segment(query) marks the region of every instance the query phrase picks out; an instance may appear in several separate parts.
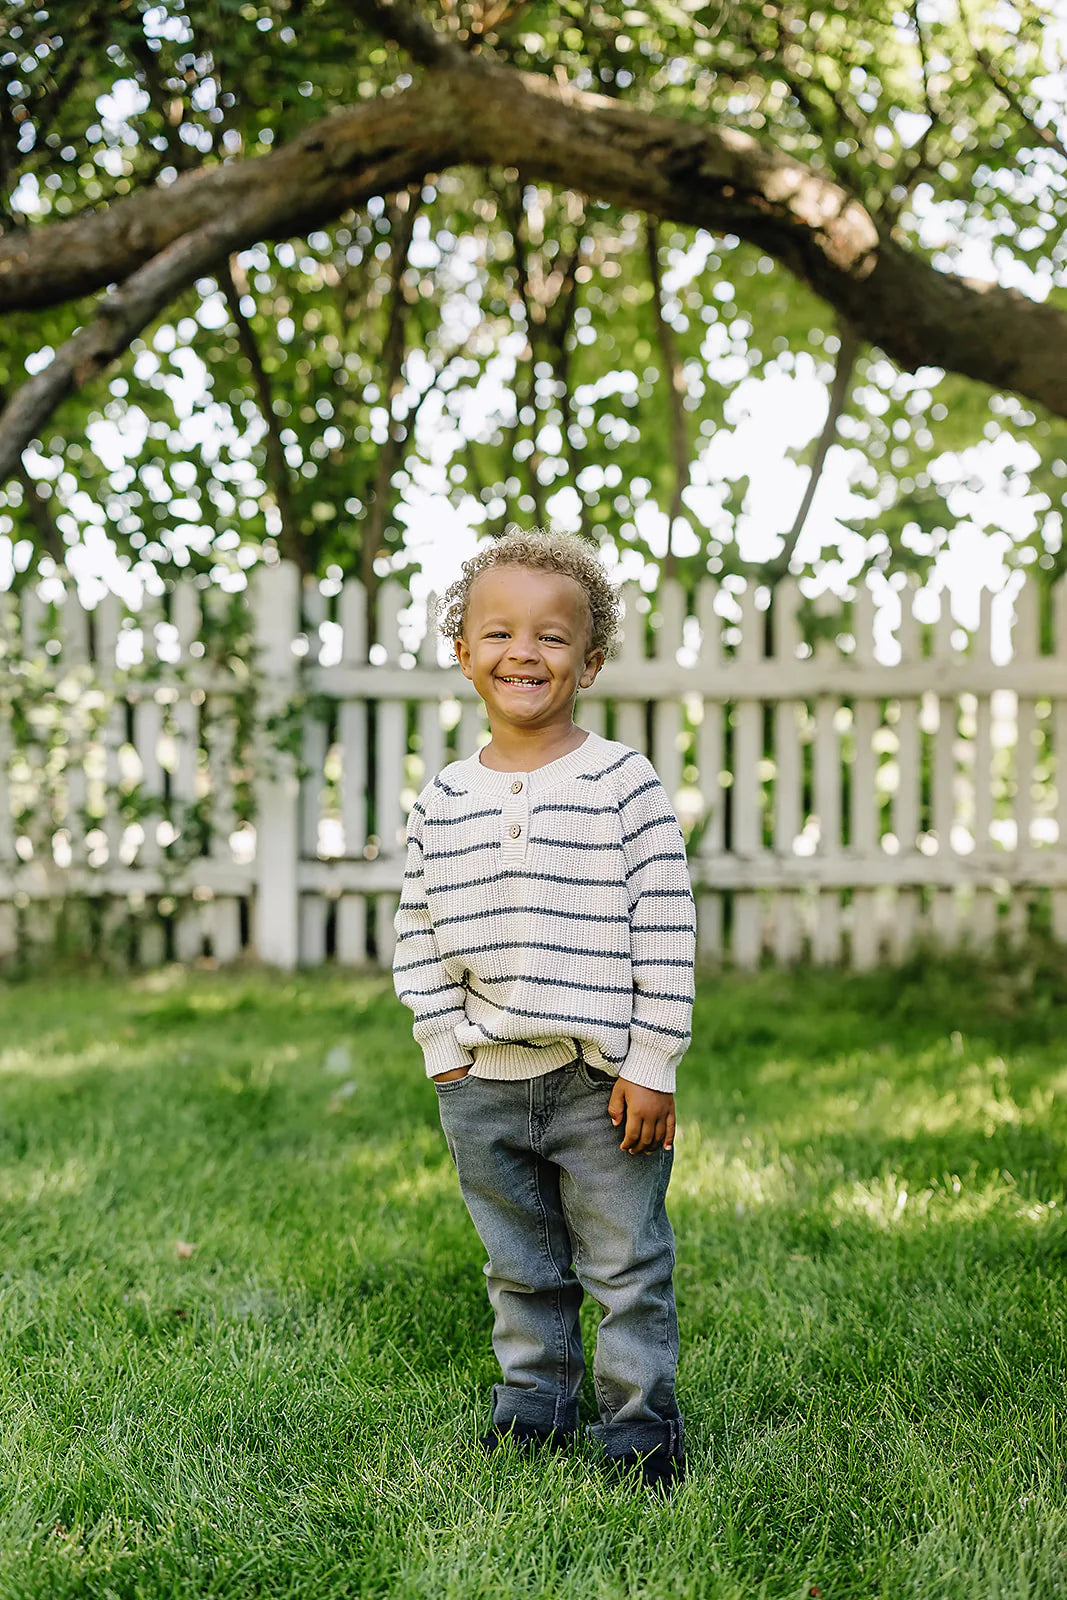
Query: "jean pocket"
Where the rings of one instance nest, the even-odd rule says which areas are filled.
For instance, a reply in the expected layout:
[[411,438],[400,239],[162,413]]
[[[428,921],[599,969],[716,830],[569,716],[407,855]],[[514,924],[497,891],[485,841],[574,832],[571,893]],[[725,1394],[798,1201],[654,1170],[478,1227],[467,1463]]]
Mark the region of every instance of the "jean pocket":
[[578,1063],[579,1071],[583,1079],[589,1088],[596,1091],[612,1090],[617,1080],[613,1074],[582,1061]]
[[443,1082],[434,1082],[435,1090],[439,1096],[445,1096],[462,1088],[470,1079],[472,1075],[469,1070],[463,1077]]

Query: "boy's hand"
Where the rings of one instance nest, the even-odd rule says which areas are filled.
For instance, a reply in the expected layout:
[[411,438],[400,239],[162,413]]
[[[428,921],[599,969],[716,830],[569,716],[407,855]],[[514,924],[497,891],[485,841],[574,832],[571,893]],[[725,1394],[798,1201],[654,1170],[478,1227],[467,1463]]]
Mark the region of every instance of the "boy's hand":
[[673,1094],[649,1089],[620,1077],[616,1081],[609,1101],[608,1114],[616,1128],[624,1124],[624,1135],[620,1148],[627,1153],[649,1153],[661,1144],[666,1151],[672,1149],[676,1126]]
[[448,1082],[467,1076],[470,1070],[469,1066],[454,1068],[434,1076],[432,1081],[437,1082]]

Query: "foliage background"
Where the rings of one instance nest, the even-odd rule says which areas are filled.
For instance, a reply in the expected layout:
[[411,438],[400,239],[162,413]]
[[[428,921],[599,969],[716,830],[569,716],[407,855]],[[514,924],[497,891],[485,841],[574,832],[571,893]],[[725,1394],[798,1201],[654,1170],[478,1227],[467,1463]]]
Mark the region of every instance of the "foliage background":
[[[558,520],[652,563],[692,580],[700,573],[833,569],[843,582],[865,570],[928,573],[963,525],[975,551],[988,534],[1006,558],[1060,571],[1065,459],[1063,426],[1012,396],[928,367],[903,375],[758,249],[530,184],[520,171],[455,169],[414,191],[385,195],[304,238],[244,250],[178,300],[113,371],[66,402],[3,495],[0,523],[17,574],[70,565],[81,578],[124,564],[140,577],[189,565],[228,587],[271,546],[315,572],[360,573],[370,586],[411,561],[404,530],[447,496],[460,524],[498,532],[510,521]],[[467,47],[491,49],[501,60],[683,119],[708,120],[750,132],[839,179],[910,245],[947,269],[977,272],[1065,304],[1067,159],[1053,108],[1063,100],[1062,20],[1029,0],[985,9],[939,0],[649,4],[427,0],[422,12]],[[277,147],[321,114],[409,81],[412,64],[341,0],[60,0],[43,5],[14,0],[0,25],[0,186],[5,230],[79,215],[145,185]],[[835,523],[824,501],[803,532],[802,475],[775,528],[755,514],[760,485],[737,471],[735,441],[756,398],[750,379],[779,384],[793,451],[816,479],[827,457],[852,494]],[[9,395],[92,310],[85,302],[7,317],[0,332],[0,390]]]

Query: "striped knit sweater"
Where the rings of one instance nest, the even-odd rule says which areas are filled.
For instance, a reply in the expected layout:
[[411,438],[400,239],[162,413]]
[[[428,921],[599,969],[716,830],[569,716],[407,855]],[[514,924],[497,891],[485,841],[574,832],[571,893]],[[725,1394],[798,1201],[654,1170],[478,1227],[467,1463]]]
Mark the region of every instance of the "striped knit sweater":
[[447,766],[420,795],[409,816],[407,868],[396,925],[395,983],[398,997],[414,1011],[414,1031],[430,1077],[462,1065],[487,1078],[518,1079],[543,1075],[575,1059],[655,1090],[674,1090],[676,1066],[689,1044],[693,993],[694,909],[681,833],[663,787],[645,756],[590,732],[580,748],[530,773],[493,771],[474,756]]

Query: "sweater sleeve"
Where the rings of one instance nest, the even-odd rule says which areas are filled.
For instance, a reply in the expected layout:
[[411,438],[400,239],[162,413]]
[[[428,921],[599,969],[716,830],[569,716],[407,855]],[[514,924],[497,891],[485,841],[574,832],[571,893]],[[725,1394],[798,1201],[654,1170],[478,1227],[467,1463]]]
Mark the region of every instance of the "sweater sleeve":
[[630,939],[634,986],[629,1051],[620,1071],[622,1077],[649,1088],[667,1092],[674,1091],[677,1065],[690,1044],[695,962],[695,910],[682,835],[665,790],[650,763],[643,760],[626,765],[627,791],[619,803],[630,900]]
[[401,897],[394,922],[396,939],[393,967],[394,985],[398,997],[414,1014],[413,1034],[424,1053],[427,1076],[431,1077],[458,1067],[470,1065],[470,1053],[456,1041],[454,1028],[465,1016],[465,991],[445,971],[429,912],[424,885],[422,827],[424,811],[418,800],[409,815],[407,860]]

